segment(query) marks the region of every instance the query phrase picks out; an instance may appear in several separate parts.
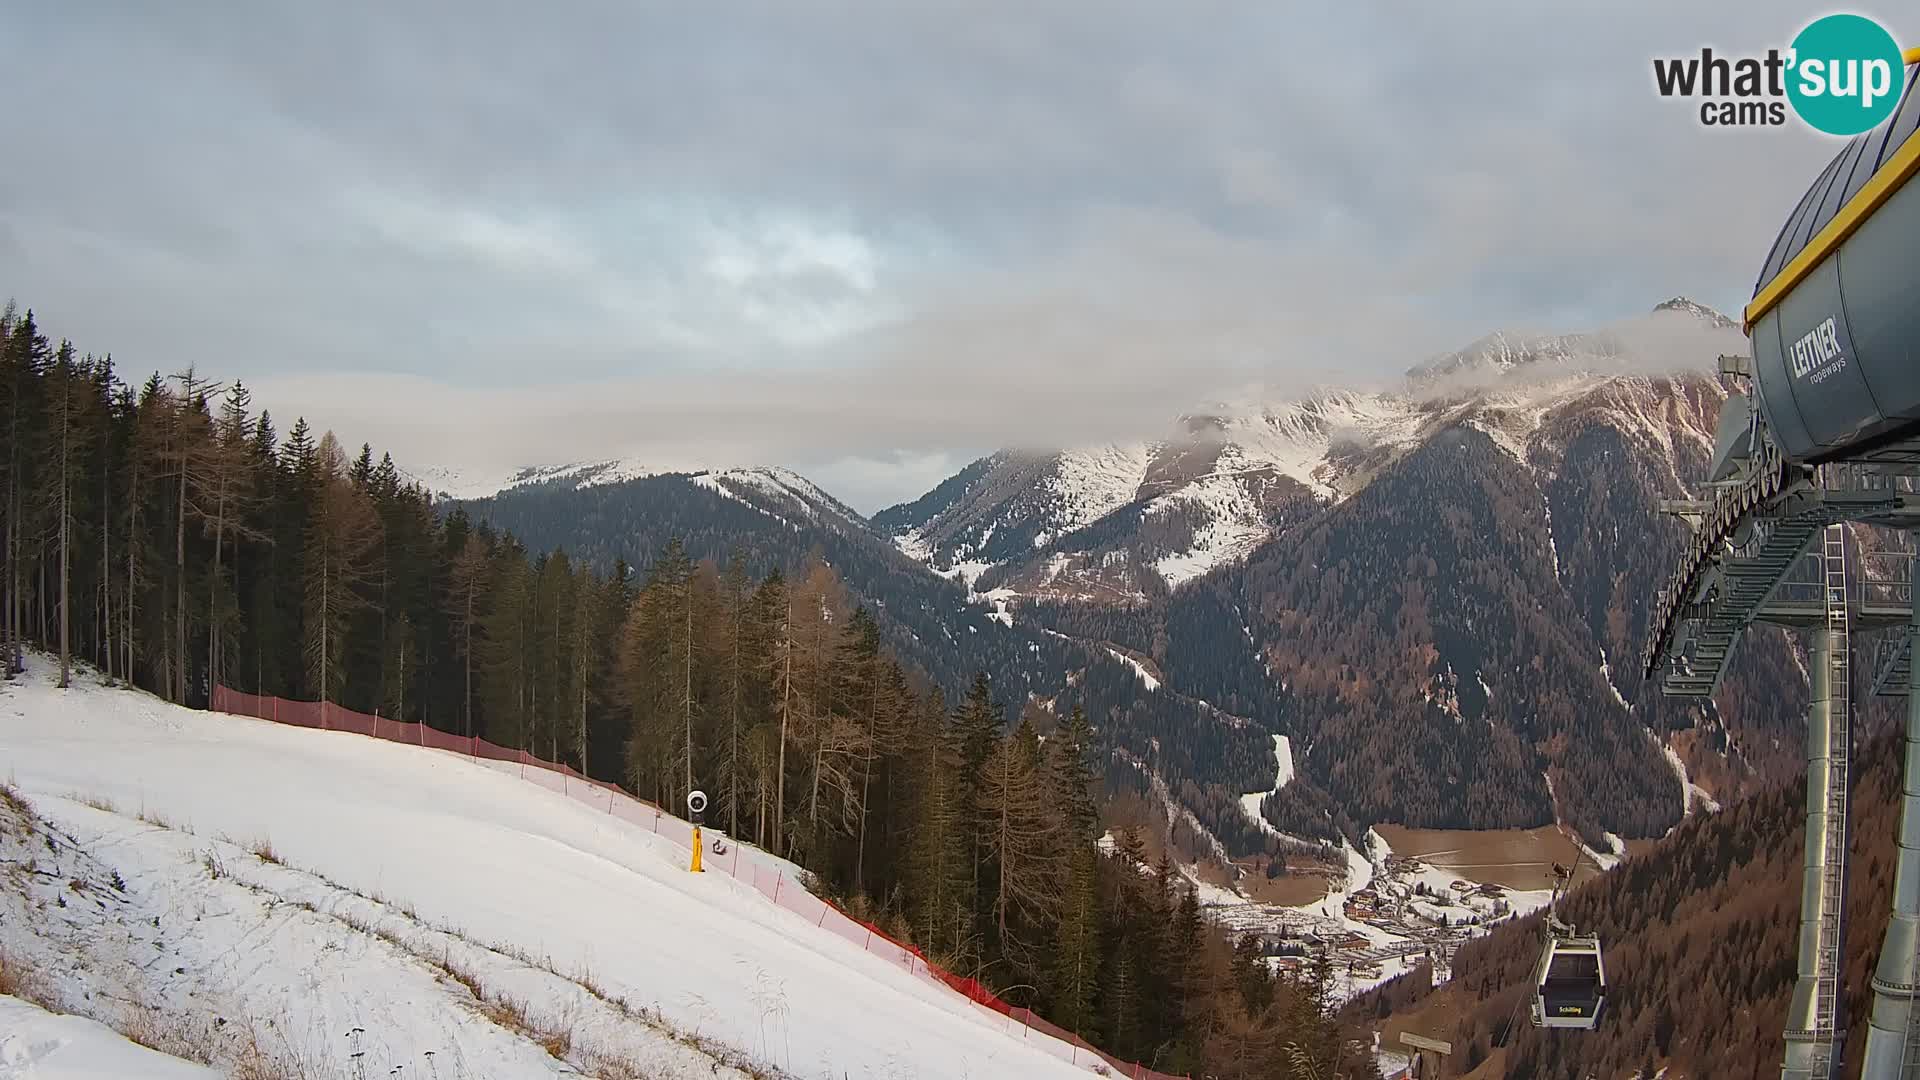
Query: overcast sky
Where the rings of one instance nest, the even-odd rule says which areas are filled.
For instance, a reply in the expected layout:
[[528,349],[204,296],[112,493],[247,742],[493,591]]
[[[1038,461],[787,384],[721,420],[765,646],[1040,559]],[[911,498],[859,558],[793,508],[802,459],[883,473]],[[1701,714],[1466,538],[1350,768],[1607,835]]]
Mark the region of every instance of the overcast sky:
[[1818,9],[1787,2],[1548,4],[1524,0],[1421,4],[834,2],[362,2],[0,0],[5,163],[0,166],[0,296],[13,295],[86,351],[111,351],[130,377],[192,365],[217,378],[244,377],[286,428],[296,412],[412,464],[476,471],[625,454],[665,466],[777,463],[798,467],[864,511],[916,494],[990,448],[1159,435],[1177,412],[1229,394],[1381,381],[1494,328],[1585,330],[1685,293],[1736,314],[1780,222],[1837,144],[1801,129],[1703,130],[1693,106],[1654,95],[1651,57],[1783,45]]

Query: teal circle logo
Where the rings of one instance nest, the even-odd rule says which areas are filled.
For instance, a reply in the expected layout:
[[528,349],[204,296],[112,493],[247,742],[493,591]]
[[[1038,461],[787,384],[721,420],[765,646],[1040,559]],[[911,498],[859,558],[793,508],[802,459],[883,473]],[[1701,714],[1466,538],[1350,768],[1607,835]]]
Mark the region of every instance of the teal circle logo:
[[1792,43],[1787,90],[1790,103],[1805,123],[1828,135],[1851,136],[1870,130],[1887,120],[1897,108],[1906,81],[1901,49],[1891,34],[1872,19],[1852,14],[1833,14],[1815,21],[1802,30]]

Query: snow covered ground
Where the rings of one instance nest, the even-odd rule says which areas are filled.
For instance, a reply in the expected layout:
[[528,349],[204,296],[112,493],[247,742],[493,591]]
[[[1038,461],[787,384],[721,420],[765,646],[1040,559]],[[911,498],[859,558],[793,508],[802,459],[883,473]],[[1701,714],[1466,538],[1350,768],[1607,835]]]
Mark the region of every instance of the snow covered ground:
[[219,1073],[137,1045],[99,1023],[81,1017],[52,1014],[17,998],[0,995],[0,1078],[10,1080],[112,1080],[137,1077],[143,1080],[213,1080]]
[[1283,735],[1273,735],[1277,768],[1276,778],[1273,787],[1266,791],[1249,793],[1240,797],[1243,811],[1251,821],[1266,831],[1275,835],[1282,835],[1264,817],[1260,807],[1264,799],[1284,787],[1293,777],[1294,771],[1289,738]]
[[1117,660],[1131,667],[1135,672],[1141,683],[1150,691],[1157,690],[1160,685],[1159,680],[1154,677],[1142,663],[1132,657],[1109,646],[1106,650]]
[[589,1055],[620,1056],[647,1077],[741,1076],[725,1063],[741,1055],[795,1077],[1077,1077],[1087,1072],[1047,1053],[1044,1038],[981,1012],[958,995],[807,921],[726,874],[686,874],[683,850],[658,835],[507,773],[444,752],[173,707],[146,695],[101,687],[88,676],[66,693],[54,688],[44,659],[19,683],[0,691],[0,769],[49,826],[46,878],[21,891],[0,887],[0,900],[35,911],[73,895],[62,919],[43,929],[19,912],[0,921],[0,946],[55,974],[48,989],[60,1007],[112,1021],[131,1000],[173,1021],[192,1016],[266,1040],[271,1051],[342,1068],[357,1051],[369,1075],[517,1077],[595,1072]]

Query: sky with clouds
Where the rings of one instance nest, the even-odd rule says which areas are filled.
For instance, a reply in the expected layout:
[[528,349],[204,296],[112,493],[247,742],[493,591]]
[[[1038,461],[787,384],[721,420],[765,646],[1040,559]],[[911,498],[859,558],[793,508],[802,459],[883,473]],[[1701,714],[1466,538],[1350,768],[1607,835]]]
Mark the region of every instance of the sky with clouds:
[[[1326,5],[1092,0],[1037,4],[740,0],[720,5],[599,0],[280,3],[0,0],[6,167],[0,169],[0,292],[34,308],[49,328],[137,373],[195,365],[216,378],[244,377],[285,426],[295,412],[412,464],[482,472],[623,454],[666,467],[780,462],[801,469],[862,510],[916,495],[981,451],[1160,435],[1177,413],[1221,397],[1383,381],[1497,327],[1572,331],[1612,322],[1684,293],[1733,313],[1746,298],[1775,231],[1836,145],[1799,127],[1704,130],[1692,105],[1655,96],[1651,58],[1782,46],[1819,10],[1785,2],[1569,5],[1504,0]],[[1904,34],[1900,12],[1858,8]]]

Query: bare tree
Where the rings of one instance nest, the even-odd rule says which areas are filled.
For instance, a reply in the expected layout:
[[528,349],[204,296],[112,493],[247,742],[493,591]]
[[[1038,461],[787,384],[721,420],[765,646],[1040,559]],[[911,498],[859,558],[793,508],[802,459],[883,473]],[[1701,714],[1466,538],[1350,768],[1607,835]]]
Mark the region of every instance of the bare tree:
[[1065,845],[1046,785],[1017,738],[997,740],[981,776],[980,807],[990,818],[986,832],[987,851],[1000,867],[994,913],[1004,949],[1008,944],[1008,915],[1014,912],[1031,923],[1049,923],[1056,917],[1063,890],[1062,874]]
[[355,491],[344,477],[344,458],[331,431],[320,440],[317,456],[321,486],[309,514],[306,549],[306,653],[310,676],[323,702],[330,700],[338,685],[334,677],[342,665],[342,643],[349,615],[368,604],[360,590],[374,579],[368,560],[380,537],[380,522],[365,494]]
[[169,686],[172,700],[183,704],[186,700],[189,668],[187,647],[188,627],[186,541],[187,523],[190,517],[210,518],[210,508],[202,501],[209,490],[216,452],[205,404],[207,395],[218,391],[218,385],[201,379],[191,367],[173,377],[179,385],[179,401],[172,412],[167,454],[163,458],[170,479],[176,482],[174,629]]

